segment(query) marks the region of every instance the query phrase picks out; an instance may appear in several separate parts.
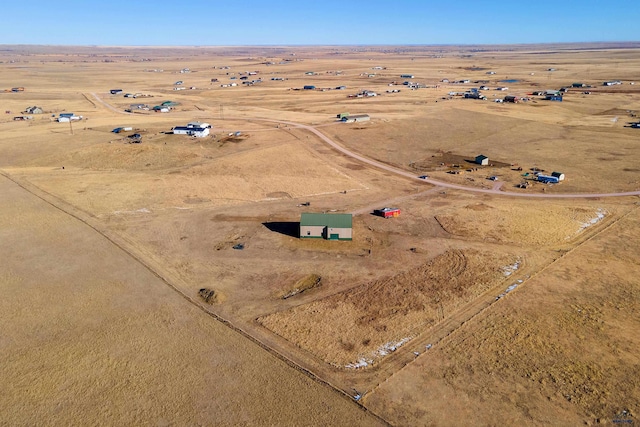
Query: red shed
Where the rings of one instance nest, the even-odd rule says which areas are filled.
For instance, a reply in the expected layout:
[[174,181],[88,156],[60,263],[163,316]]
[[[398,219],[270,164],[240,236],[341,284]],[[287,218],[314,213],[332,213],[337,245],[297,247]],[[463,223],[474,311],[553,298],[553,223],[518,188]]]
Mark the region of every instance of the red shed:
[[386,218],[398,217],[400,214],[400,209],[398,208],[393,208],[385,207],[383,208],[374,210],[374,214]]

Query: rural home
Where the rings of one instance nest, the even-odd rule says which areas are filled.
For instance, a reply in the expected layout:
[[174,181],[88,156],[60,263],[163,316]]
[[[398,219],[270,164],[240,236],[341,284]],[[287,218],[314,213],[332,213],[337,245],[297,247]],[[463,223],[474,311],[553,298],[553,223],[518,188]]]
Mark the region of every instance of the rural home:
[[204,128],[211,129],[212,127],[212,125],[206,122],[192,121],[187,124],[187,127],[194,128]]
[[323,238],[327,240],[352,240],[352,214],[335,214],[313,213],[302,213],[300,223],[300,238]]
[[360,115],[351,115],[345,116],[341,118],[341,121],[346,123],[363,122],[368,121],[370,120],[370,116],[366,114],[362,114]]
[[155,106],[151,109],[156,112],[167,113],[170,111],[170,107],[166,106]]
[[[185,126],[177,126],[172,129],[173,133],[177,135],[179,134],[183,135],[187,135],[201,138],[209,135],[210,131],[209,132],[210,126],[208,123],[192,122]],[[195,125],[196,123],[201,125]],[[204,124],[206,126],[200,126]]]
[[489,159],[488,157],[481,154],[477,156],[476,155],[475,162],[476,164],[483,165],[488,165],[489,163]]
[[33,106],[29,106],[31,107],[27,107],[24,112],[28,114],[41,114],[43,113],[43,109],[41,107]]
[[80,121],[83,117],[81,116],[77,116],[72,113],[61,113],[57,121],[60,122]]

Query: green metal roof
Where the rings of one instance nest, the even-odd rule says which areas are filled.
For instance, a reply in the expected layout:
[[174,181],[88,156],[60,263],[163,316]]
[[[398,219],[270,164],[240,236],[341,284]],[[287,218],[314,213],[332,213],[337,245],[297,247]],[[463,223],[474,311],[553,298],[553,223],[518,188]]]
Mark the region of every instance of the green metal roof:
[[300,223],[301,226],[325,226],[335,228],[352,228],[352,214],[334,214],[312,213],[302,213]]

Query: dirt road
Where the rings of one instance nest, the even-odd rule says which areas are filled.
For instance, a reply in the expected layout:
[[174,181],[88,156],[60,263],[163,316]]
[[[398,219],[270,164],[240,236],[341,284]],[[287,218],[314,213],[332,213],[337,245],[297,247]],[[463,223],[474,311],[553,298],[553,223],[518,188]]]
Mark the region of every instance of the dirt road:
[[[271,119],[253,118],[251,120],[281,123],[306,130],[314,134],[327,144],[336,150],[358,161],[369,165],[404,177],[423,182],[427,182],[438,187],[453,189],[464,191],[479,193],[512,197],[556,199],[587,198],[623,197],[632,196],[640,196],[640,190],[628,192],[602,193],[578,193],[558,194],[520,193],[504,191],[500,190],[501,184],[496,185],[491,189],[484,189],[464,186],[436,180],[431,178],[421,179],[414,174],[371,159],[351,151],[338,144],[314,127],[294,122]],[[244,118],[238,118],[239,121]]]

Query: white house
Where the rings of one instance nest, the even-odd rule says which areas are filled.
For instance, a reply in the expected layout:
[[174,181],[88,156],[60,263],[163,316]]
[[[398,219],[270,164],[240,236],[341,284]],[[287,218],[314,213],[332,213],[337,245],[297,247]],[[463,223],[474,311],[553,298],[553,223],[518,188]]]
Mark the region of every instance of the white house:
[[187,127],[192,128],[206,128],[211,129],[212,127],[212,125],[208,123],[204,122],[194,121],[193,122],[189,122],[187,125]]
[[182,126],[178,126],[173,128],[173,134],[177,134],[188,135],[196,137],[204,137],[208,136],[210,132],[208,127],[198,127]]

